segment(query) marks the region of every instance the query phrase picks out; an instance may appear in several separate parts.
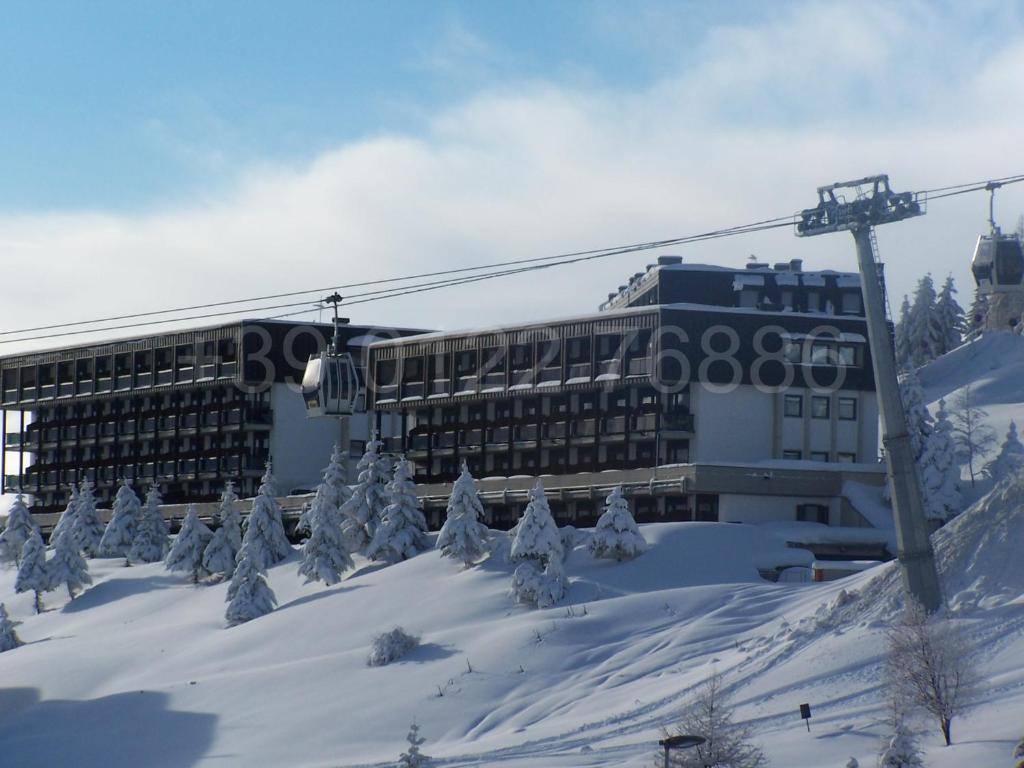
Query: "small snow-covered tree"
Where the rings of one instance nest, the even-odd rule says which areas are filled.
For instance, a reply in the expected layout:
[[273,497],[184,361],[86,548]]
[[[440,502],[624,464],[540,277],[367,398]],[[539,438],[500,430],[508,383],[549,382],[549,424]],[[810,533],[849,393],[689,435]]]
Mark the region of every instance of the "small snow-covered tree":
[[628,502],[623,495],[621,486],[616,486],[607,497],[605,511],[599,519],[589,545],[590,550],[595,557],[620,561],[633,558],[645,551],[646,543],[630,511]]
[[229,481],[222,492],[218,514],[219,526],[215,531],[203,555],[203,567],[209,574],[220,574],[229,578],[234,572],[237,554],[242,544],[241,519],[237,504],[238,500],[233,483]]
[[1011,420],[1007,434],[998,454],[994,459],[986,464],[983,471],[986,476],[997,481],[1009,475],[1024,471],[1024,446],[1019,439],[1015,422]]
[[924,764],[921,753],[913,735],[906,726],[901,723],[897,727],[893,736],[883,749],[879,757],[879,768],[923,768]]
[[918,602],[910,600],[898,622],[889,631],[889,650],[885,667],[886,681],[893,699],[921,709],[937,719],[947,746],[952,743],[952,724],[955,717],[964,713],[975,703],[978,683],[978,674],[970,655],[968,645],[962,632],[948,620],[928,615]]
[[384,510],[389,503],[387,486],[390,481],[390,463],[387,458],[378,454],[382,443],[372,438],[366,445],[364,453],[357,466],[358,473],[357,482],[352,489],[351,495],[342,505],[341,510],[346,518],[342,523],[348,551],[352,552],[364,550],[372,540],[383,515]]
[[79,485],[79,495],[76,515],[73,527],[74,534],[83,553],[87,557],[94,557],[98,555],[100,550],[100,543],[104,533],[104,527],[99,517],[92,482],[84,478]]
[[373,639],[367,661],[368,666],[383,666],[402,657],[419,645],[421,638],[407,632],[401,627],[396,627],[391,630],[378,635]]
[[952,425],[949,420],[944,400],[940,400],[932,432],[927,439],[924,451],[919,462],[920,476],[926,517],[941,523],[947,522],[960,512],[962,505],[960,482],[960,466],[957,460],[957,454]]
[[410,558],[428,548],[426,520],[420,508],[409,464],[402,456],[395,464],[393,481],[387,487],[390,502],[384,510],[381,520],[366,551],[366,555],[372,559],[396,562]]
[[46,566],[48,577],[48,591],[57,589],[62,586],[66,586],[70,598],[74,599],[79,592],[92,582],[88,569],[86,561],[82,556],[76,538],[71,530],[66,530],[58,536],[56,541],[53,545],[54,553]]
[[197,505],[189,504],[182,526],[165,559],[166,568],[173,572],[188,572],[193,584],[197,583],[206,572],[203,566],[203,555],[212,537],[211,531],[199,518]]
[[910,344],[910,358],[914,367],[919,367],[933,360],[940,354],[942,333],[936,308],[936,295],[931,274],[927,274],[919,280],[910,310],[908,335]]
[[[723,690],[721,677],[715,673],[697,691],[693,699],[684,711],[679,724],[673,733],[701,736],[706,741],[694,748],[675,753],[671,759],[670,768],[705,768],[710,765],[719,768],[761,768],[767,765],[767,760],[759,747],[752,743],[753,731],[748,726],[734,722],[735,713],[733,705]],[[664,766],[663,760],[659,760],[659,765]]]
[[489,553],[488,528],[480,521],[484,514],[483,505],[477,493],[475,481],[464,461],[460,475],[453,485],[451,494],[448,501],[446,521],[442,527],[435,545],[444,557],[449,557],[462,561],[467,567],[481,560]]
[[[347,483],[346,458],[339,444],[335,442],[329,462],[323,471],[321,485],[326,486],[325,490],[326,494],[325,499],[329,506],[331,513],[338,517],[339,526],[341,522],[341,515],[340,508],[351,496],[352,492]],[[311,533],[311,524],[309,519],[312,503],[304,507],[296,527],[297,531]]]
[[509,557],[510,561],[517,564],[512,580],[512,595],[516,602],[544,608],[555,604],[563,597],[567,584],[562,565],[563,547],[560,535],[549,508],[542,483],[538,480],[530,494],[528,503],[516,526]]
[[267,582],[251,549],[244,543],[238,555],[238,560],[228,592],[228,605],[225,616],[230,627],[270,613],[276,604],[276,597]]
[[974,293],[972,302],[968,312],[967,325],[967,333],[969,337],[973,337],[979,334],[984,329],[989,308],[987,295],[983,293],[976,287]]
[[127,557],[135,537],[136,530],[142,511],[141,502],[133,487],[131,480],[123,479],[113,501],[111,518],[107,525],[100,542],[99,553],[101,557]]
[[896,361],[899,368],[907,368],[912,367],[911,356],[910,325],[910,318],[911,306],[908,296],[904,295],[900,311],[900,318],[895,327],[895,349]]
[[64,531],[73,529],[77,514],[78,496],[78,490],[76,486],[72,485],[68,503],[58,520],[50,535],[50,539],[51,546]]
[[962,342],[966,326],[964,309],[957,302],[955,296],[957,292],[952,275],[948,275],[938,296],[936,304],[936,311],[940,332],[940,355],[959,347]]
[[313,581],[321,581],[329,587],[341,581],[342,573],[353,566],[353,562],[344,545],[338,512],[330,500],[334,492],[325,483],[319,486],[308,517],[311,534],[304,544],[299,573],[306,578],[306,583]]
[[953,425],[953,435],[959,450],[967,462],[973,488],[976,478],[975,465],[996,443],[995,432],[987,422],[988,412],[977,405],[971,386],[967,385],[957,392],[952,403],[951,421]]
[[242,541],[243,548],[247,547],[259,570],[264,571],[270,566],[282,561],[293,551],[284,531],[280,507],[274,495],[269,464],[247,520]]
[[11,563],[20,563],[22,551],[25,544],[34,532],[39,534],[39,527],[24,501],[23,495],[18,493],[9,510],[4,531],[0,535],[0,561]]
[[137,524],[134,538],[128,554],[128,562],[133,563],[150,563],[162,561],[168,550],[168,526],[161,511],[162,499],[158,486],[154,483],[150,487]]
[[36,613],[42,612],[41,593],[49,590],[49,574],[46,558],[46,549],[38,529],[32,531],[24,545],[14,586],[15,590],[18,594],[30,591],[34,593],[34,608]]
[[924,402],[924,395],[920,380],[915,369],[911,367],[900,377],[900,391],[905,413],[908,433],[910,437],[916,459],[920,460],[926,442],[932,430],[932,418]]
[[844,768],[860,768],[859,762],[855,757],[851,757]]
[[23,644],[15,631],[15,626],[8,616],[5,605],[0,602],[0,652],[11,650]]
[[399,768],[424,768],[430,764],[430,757],[420,752],[420,747],[427,741],[419,735],[419,726],[414,722],[411,726],[406,738],[409,745],[406,751],[401,754],[399,760]]
[[516,603],[544,609],[552,607],[562,600],[568,587],[568,584],[560,558],[550,560],[544,567],[534,560],[524,560],[517,565],[513,573],[511,592]]

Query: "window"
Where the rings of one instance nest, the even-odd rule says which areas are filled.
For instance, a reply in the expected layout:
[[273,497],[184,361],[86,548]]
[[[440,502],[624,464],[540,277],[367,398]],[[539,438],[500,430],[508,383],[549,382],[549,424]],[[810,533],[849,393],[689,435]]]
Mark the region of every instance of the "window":
[[837,455],[837,461],[841,463],[856,463],[856,454],[847,452],[838,452]]
[[830,401],[828,397],[824,396],[813,396],[811,399],[811,416],[815,419],[828,419],[830,416]]
[[841,366],[853,367],[857,365],[857,349],[852,345],[844,345],[846,344],[838,346],[838,361]]
[[782,456],[783,459],[788,460],[802,460],[802,452],[799,450],[784,450]]
[[831,347],[828,343],[820,342],[816,342],[812,344],[811,355],[811,363],[814,365],[830,365],[833,361]]
[[861,298],[859,293],[851,292],[843,292],[841,300],[842,314],[851,314],[856,315],[861,314]]
[[783,354],[785,361],[796,364],[801,363],[802,349],[800,342],[788,339],[784,342],[783,349]]
[[797,418],[802,417],[802,411],[803,397],[800,395],[786,395],[784,399],[784,416]]
[[828,452],[820,452],[812,451],[810,454],[810,460],[820,462],[829,462],[829,456]]
[[838,400],[838,418],[841,420],[856,420],[857,416],[857,399],[850,397],[840,397]]
[[802,504],[797,506],[796,515],[798,521],[809,522],[816,522],[821,524],[828,525],[829,521],[829,510],[827,505],[817,504]]

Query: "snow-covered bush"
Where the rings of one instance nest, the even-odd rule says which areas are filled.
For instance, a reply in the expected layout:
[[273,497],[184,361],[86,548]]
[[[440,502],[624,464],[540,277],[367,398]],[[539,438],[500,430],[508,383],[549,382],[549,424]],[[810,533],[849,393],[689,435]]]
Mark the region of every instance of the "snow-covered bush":
[[229,626],[240,624],[270,613],[276,604],[276,597],[266,581],[257,561],[249,547],[243,544],[238,556],[238,561],[228,591],[228,605],[225,616]]
[[8,616],[5,605],[0,602],[0,652],[11,650],[23,644],[15,632],[15,626]]
[[621,486],[616,486],[607,498],[605,510],[597,523],[593,537],[590,541],[590,551],[596,557],[620,561],[633,558],[645,551],[646,543],[630,511],[628,502],[623,495]]
[[344,546],[339,513],[330,500],[336,492],[331,490],[325,482],[319,486],[309,512],[308,519],[311,533],[304,545],[302,559],[299,569],[299,574],[305,577],[306,582],[319,581],[331,586],[340,582],[342,573],[353,566],[353,562]]
[[96,557],[99,553],[101,540],[104,533],[104,527],[99,517],[92,483],[87,479],[83,479],[80,484],[77,511],[73,527],[74,534],[81,550],[86,557]]
[[429,765],[431,758],[420,752],[420,746],[425,743],[425,739],[419,735],[419,726],[415,723],[413,723],[406,738],[409,745],[408,749],[400,755],[399,762],[399,768],[424,768]]
[[168,550],[169,543],[168,539],[169,535],[168,526],[161,512],[162,499],[158,487],[154,482],[149,490],[136,527],[135,536],[128,554],[128,563],[150,563],[162,561]]
[[202,563],[204,570],[211,574],[221,574],[226,578],[230,578],[234,572],[237,554],[242,544],[241,519],[237,504],[238,499],[233,483],[229,481],[222,492],[218,513],[219,527],[215,530],[211,539],[205,550]]
[[463,461],[461,474],[454,484],[447,505],[447,516],[436,543],[436,549],[441,551],[442,556],[461,560],[467,567],[481,560],[489,553],[488,528],[480,521],[484,514],[483,506],[477,493],[474,479]]
[[381,443],[375,439],[371,439],[366,445],[364,453],[357,466],[358,473],[357,482],[352,489],[350,497],[342,504],[341,510],[346,518],[342,524],[346,547],[349,552],[363,551],[372,540],[388,502],[387,484],[390,480],[390,461],[379,453]]
[[516,526],[508,560],[517,565],[512,578],[512,596],[517,603],[542,607],[549,607],[557,603],[564,595],[567,584],[562,564],[564,551],[561,537],[550,511],[542,483],[538,480],[530,494],[528,503]]
[[38,529],[32,531],[23,548],[14,587],[17,593],[34,592],[34,607],[37,614],[41,611],[41,593],[49,590],[49,576],[46,558],[46,550]]
[[933,429],[925,442],[925,447],[919,462],[920,477],[926,517],[944,524],[961,511],[962,503],[960,484],[960,466],[956,457],[957,452],[944,400],[940,400]]
[[87,564],[80,551],[72,530],[66,530],[58,536],[56,541],[53,545],[54,553],[46,566],[48,578],[48,591],[57,589],[62,586],[66,586],[70,598],[74,599],[79,592],[93,582],[88,572]]
[[20,563],[23,547],[34,531],[39,534],[39,528],[26,505],[22,494],[18,493],[9,510],[4,531],[0,535],[0,562]]
[[516,603],[537,607],[542,609],[552,607],[563,598],[568,585],[560,558],[554,558],[543,568],[534,560],[525,560],[518,565],[513,573],[511,592]]
[[78,494],[78,488],[72,484],[69,500],[66,507],[59,518],[57,523],[51,532],[49,541],[52,546],[60,535],[67,530],[73,529],[77,514]]
[[173,572],[188,572],[192,582],[197,583],[206,572],[203,566],[203,556],[206,548],[212,538],[211,530],[199,519],[197,506],[190,503],[180,530],[165,559],[166,568]]
[[419,637],[408,633],[400,626],[376,636],[373,640],[367,662],[368,666],[383,666],[402,657],[419,645],[420,641]]
[[138,523],[141,517],[142,508],[140,500],[129,479],[123,479],[113,501],[111,518],[107,525],[100,542],[99,554],[103,557],[127,557],[133,543]]
[[921,753],[912,734],[904,725],[900,724],[896,727],[896,731],[879,756],[879,768],[924,768]]
[[1011,420],[1006,437],[997,456],[985,465],[983,471],[986,476],[998,481],[1009,475],[1024,471],[1024,447],[1019,438],[1015,422]]
[[280,507],[274,495],[272,474],[269,463],[263,477],[258,494],[253,501],[253,505],[247,520],[242,541],[243,547],[247,547],[259,570],[264,571],[270,566],[282,561],[293,551],[284,530]]
[[366,555],[372,559],[396,562],[410,558],[428,548],[426,520],[420,508],[408,462],[402,457],[396,462],[393,481],[387,487],[390,502],[384,510],[381,520],[366,551]]

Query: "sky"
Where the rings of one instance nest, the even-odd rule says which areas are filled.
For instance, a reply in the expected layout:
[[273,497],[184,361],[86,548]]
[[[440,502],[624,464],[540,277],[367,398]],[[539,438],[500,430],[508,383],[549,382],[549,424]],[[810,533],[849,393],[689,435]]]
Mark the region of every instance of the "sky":
[[[917,190],[1024,172],[1020,84],[1024,71],[1024,2],[646,2],[476,2],[225,2],[51,2],[6,5],[0,34],[0,330],[349,283],[369,279],[667,238],[789,214],[813,204],[817,185],[886,171],[897,189]],[[593,310],[606,294],[661,253],[676,253],[688,261],[741,265],[753,254],[768,262],[802,257],[807,268],[854,269],[853,241],[844,235],[797,240],[788,230],[777,230],[352,307],[352,321],[442,329],[533,320]],[[972,291],[968,265],[976,237],[986,228],[987,201],[977,194],[932,203],[927,216],[879,230],[879,245],[896,301],[925,272],[955,276],[965,306]],[[996,216],[1010,229],[1024,210],[1024,184],[998,194]],[[0,343],[0,354],[126,333],[121,331],[85,337]]]

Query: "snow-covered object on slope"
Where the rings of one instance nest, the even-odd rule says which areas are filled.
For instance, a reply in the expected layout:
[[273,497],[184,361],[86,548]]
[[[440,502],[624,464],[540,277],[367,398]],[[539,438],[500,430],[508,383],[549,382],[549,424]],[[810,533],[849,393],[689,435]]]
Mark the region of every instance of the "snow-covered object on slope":
[[645,550],[646,544],[629,509],[629,503],[623,495],[621,486],[618,486],[607,496],[605,510],[599,519],[589,546],[590,550],[595,557],[620,561],[635,557]]
[[159,562],[165,557],[169,546],[169,536],[168,527],[160,509],[162,501],[158,486],[154,483],[149,490],[136,527],[135,537],[128,554],[128,561],[133,564]]
[[879,768],[923,768],[924,764],[914,736],[905,725],[901,724],[897,728],[895,734],[879,756]]
[[228,605],[224,615],[230,627],[270,613],[276,604],[276,597],[267,582],[252,552],[246,544],[239,552],[238,562],[228,592]]
[[228,481],[221,496],[218,514],[219,526],[215,531],[203,555],[203,567],[209,574],[220,574],[229,578],[234,572],[237,554],[242,545],[241,518],[237,504],[238,498],[232,482]]
[[952,276],[948,274],[938,295],[936,303],[936,313],[941,334],[940,345],[940,352],[944,354],[958,347],[963,342],[963,335],[966,330],[965,312],[954,297],[957,292]]
[[413,723],[406,738],[409,745],[406,751],[401,754],[399,760],[399,768],[424,768],[429,765],[431,758],[420,752],[420,747],[427,741],[419,735],[419,726],[415,723]]
[[0,535],[0,562],[15,563],[20,562],[22,550],[26,542],[35,531],[38,535],[39,528],[24,501],[23,495],[19,493],[9,509],[4,531]]
[[920,479],[922,488],[925,514],[927,518],[944,523],[960,512],[962,507],[962,500],[960,482],[960,467],[958,463],[952,425],[949,420],[944,401],[940,401],[933,428],[925,443],[925,447],[919,462]]
[[46,566],[48,577],[48,591],[57,589],[62,586],[66,587],[69,595],[73,599],[86,586],[92,583],[87,564],[80,551],[77,542],[72,531],[66,530],[58,536],[53,546],[54,552],[53,556],[48,562]]
[[127,557],[132,545],[142,510],[140,500],[133,487],[131,480],[123,479],[113,501],[111,518],[107,525],[100,542],[99,553],[101,557]]
[[549,507],[542,482],[539,479],[529,494],[529,501],[515,528],[515,532],[509,555],[510,562],[516,563],[526,560],[534,560],[542,567],[552,560],[562,561],[563,550],[560,536]]
[[372,438],[366,445],[364,453],[357,466],[358,472],[357,482],[353,488],[350,498],[342,505],[341,510],[347,519],[342,524],[348,551],[352,552],[363,551],[372,540],[388,502],[387,485],[390,480],[390,463],[387,458],[378,454],[382,443]]
[[468,566],[483,559],[489,552],[488,529],[481,521],[484,515],[483,505],[477,493],[475,481],[464,461],[459,477],[453,485],[451,494],[448,501],[446,520],[441,529],[435,546],[443,556],[459,560]]
[[212,537],[210,529],[199,519],[197,506],[190,503],[180,530],[165,559],[166,568],[173,572],[185,572],[189,574],[192,582],[196,584],[204,573],[203,562],[204,552]]
[[41,593],[50,590],[45,546],[38,529],[32,531],[23,548],[14,587],[16,593],[32,592],[34,596],[34,608],[36,613],[41,612]]
[[260,571],[264,571],[270,566],[285,559],[293,551],[284,531],[280,506],[274,496],[269,467],[260,486],[258,495],[254,498],[252,508],[246,522],[242,543]]
[[367,658],[367,665],[372,667],[383,666],[404,656],[419,645],[420,641],[418,637],[407,632],[401,627],[396,627],[391,630],[378,635],[372,640],[370,653]]
[[307,583],[311,581],[320,581],[329,587],[340,582],[344,571],[353,567],[353,562],[344,545],[338,512],[331,500],[333,493],[325,482],[319,486],[309,511],[308,519],[311,534],[304,544],[299,574],[305,577]]
[[931,275],[927,274],[919,280],[910,311],[908,334],[911,361],[915,367],[920,367],[941,354],[944,335],[936,309],[936,293]]
[[927,439],[932,430],[932,418],[924,403],[924,393],[916,369],[910,368],[900,376],[900,387],[901,395],[904,406],[908,432],[913,446],[915,457],[920,459]]
[[393,479],[387,488],[390,502],[384,510],[381,520],[366,551],[366,555],[372,559],[396,562],[412,557],[428,548],[427,525],[417,497],[409,463],[402,456],[395,464]]
[[104,533],[104,527],[99,517],[92,483],[87,479],[83,479],[80,484],[77,511],[73,527],[74,534],[81,550],[86,557],[96,557],[99,553],[101,540]]
[[68,530],[72,530],[77,516],[78,490],[76,486],[72,485],[69,500],[66,507],[59,518],[57,523],[51,532],[49,540],[52,545],[61,534]]
[[568,583],[561,558],[554,558],[542,567],[537,560],[525,560],[519,563],[514,570],[511,585],[511,594],[516,603],[543,609],[550,608],[562,600],[568,587]]
[[1005,438],[996,457],[984,466],[983,472],[986,476],[997,481],[1012,474],[1024,471],[1024,446],[1019,439],[1015,422],[1011,421]]
[[15,631],[14,623],[9,618],[5,605],[0,602],[0,652],[11,650],[23,644],[19,638]]
[[328,492],[327,501],[336,513],[340,515],[340,508],[352,496],[352,491],[348,484],[346,468],[346,456],[339,443],[335,443],[330,460],[323,473],[323,482]]

